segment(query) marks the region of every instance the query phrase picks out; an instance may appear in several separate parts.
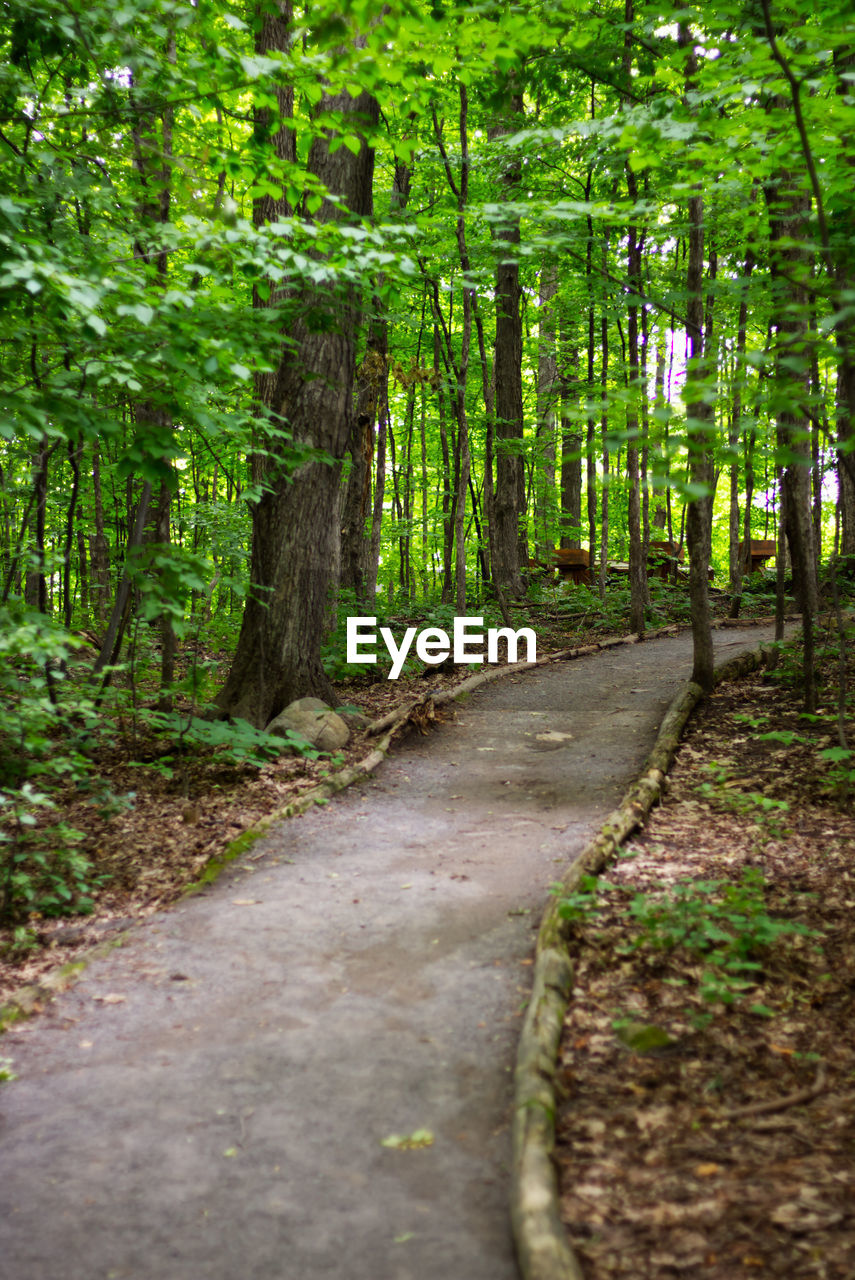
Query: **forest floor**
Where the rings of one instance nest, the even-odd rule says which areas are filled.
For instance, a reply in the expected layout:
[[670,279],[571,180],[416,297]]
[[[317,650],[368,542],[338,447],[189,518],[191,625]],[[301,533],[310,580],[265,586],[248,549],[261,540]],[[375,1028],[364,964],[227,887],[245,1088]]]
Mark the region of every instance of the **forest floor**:
[[[695,714],[679,752],[663,804],[602,879],[577,898],[572,927],[578,976],[563,1036],[559,1082],[564,1100],[558,1131],[563,1219],[587,1280],[664,1280],[692,1273],[714,1280],[760,1277],[852,1277],[855,1259],[855,1027],[852,1017],[855,982],[855,787],[818,750],[838,747],[833,708],[836,673],[831,669],[824,715],[811,721],[802,717],[800,696],[784,681],[765,675],[723,687]],[[848,740],[855,741],[855,667],[850,654]]]

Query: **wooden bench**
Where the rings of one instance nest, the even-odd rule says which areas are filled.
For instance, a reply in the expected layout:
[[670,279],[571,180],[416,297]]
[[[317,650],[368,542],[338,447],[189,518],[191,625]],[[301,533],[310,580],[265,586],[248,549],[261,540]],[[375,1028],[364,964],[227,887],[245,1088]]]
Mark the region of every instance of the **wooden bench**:
[[762,570],[769,559],[774,557],[776,553],[776,544],[774,540],[766,539],[753,539],[749,542],[743,541],[739,543],[738,552],[739,558],[745,572],[751,574]]
[[575,585],[582,585],[589,586],[591,581],[590,570],[590,556],[588,551],[583,549],[556,549],[553,555],[552,566],[557,569],[562,581],[571,582]]

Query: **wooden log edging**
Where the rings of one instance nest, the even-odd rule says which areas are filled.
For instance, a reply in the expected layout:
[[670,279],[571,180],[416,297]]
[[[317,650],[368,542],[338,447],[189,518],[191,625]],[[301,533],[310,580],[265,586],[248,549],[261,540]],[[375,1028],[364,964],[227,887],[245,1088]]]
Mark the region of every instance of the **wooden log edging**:
[[[514,1081],[513,1150],[511,1197],[511,1223],[523,1280],[585,1280],[579,1261],[570,1246],[560,1217],[557,1173],[553,1159],[557,1106],[555,1078],[561,1035],[574,983],[574,965],[564,940],[558,908],[559,897],[571,893],[584,875],[597,874],[615,855],[622,843],[644,820],[659,797],[686,724],[704,693],[699,685],[689,680],[669,705],[642,773],[578,858],[564,872],[559,893],[547,904],[537,937],[532,992],[519,1043]],[[728,660],[715,670],[716,684],[742,676],[765,664],[773,650],[766,645]]]
[[386,757],[397,725],[388,731],[377,745],[361,760],[332,774],[321,783],[305,792],[294,800],[266,815],[244,830],[239,838],[260,835],[276,822],[301,815],[315,804],[324,804],[334,795],[356,782],[371,775]]

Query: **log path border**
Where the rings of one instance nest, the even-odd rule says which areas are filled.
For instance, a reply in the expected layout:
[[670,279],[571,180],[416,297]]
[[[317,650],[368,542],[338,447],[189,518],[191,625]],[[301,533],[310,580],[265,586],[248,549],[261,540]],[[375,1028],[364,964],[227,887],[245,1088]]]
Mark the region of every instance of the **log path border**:
[[[533,988],[518,1048],[514,1085],[513,1143],[511,1222],[523,1280],[585,1280],[560,1218],[557,1174],[553,1159],[557,1105],[555,1079],[560,1039],[574,984],[574,967],[563,937],[557,897],[553,898],[544,913],[537,938],[533,974]],[[659,797],[684,729],[693,711],[704,695],[700,686],[689,680],[673,699],[665,715],[655,742],[639,777],[582,852],[565,871],[559,882],[564,895],[572,893],[583,876],[597,874],[616,854],[623,842],[644,820]],[[745,675],[767,664],[777,651],[769,644],[738,655],[715,668],[716,685]]]

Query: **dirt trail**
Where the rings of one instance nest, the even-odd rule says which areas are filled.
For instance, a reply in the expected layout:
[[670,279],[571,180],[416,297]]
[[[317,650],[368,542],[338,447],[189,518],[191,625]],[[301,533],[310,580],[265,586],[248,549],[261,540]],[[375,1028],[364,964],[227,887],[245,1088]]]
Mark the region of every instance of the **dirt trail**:
[[[690,637],[682,635],[513,676],[477,692],[438,733],[399,748],[370,783],[271,833],[212,887],[143,925],[34,1022],[16,1026],[0,1044],[20,1078],[0,1089],[0,1274],[14,1280],[513,1280],[517,1275],[507,1213],[511,1075],[536,926],[550,885],[632,780],[652,743],[663,711],[690,667]],[[719,659],[754,646],[770,633],[752,629],[717,633]],[[434,1134],[433,1146],[410,1150],[384,1148],[382,1139],[423,1129]]]

